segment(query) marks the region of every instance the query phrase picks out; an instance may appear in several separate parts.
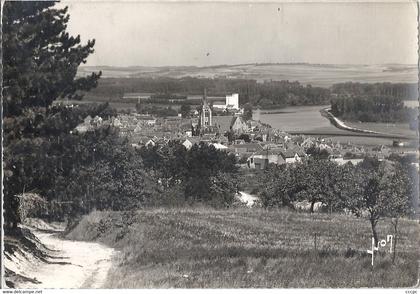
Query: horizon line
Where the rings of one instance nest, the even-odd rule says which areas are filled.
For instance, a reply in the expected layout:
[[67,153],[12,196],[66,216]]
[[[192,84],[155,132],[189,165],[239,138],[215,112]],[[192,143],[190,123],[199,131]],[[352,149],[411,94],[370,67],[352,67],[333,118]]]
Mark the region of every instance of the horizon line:
[[157,68],[162,67],[190,67],[203,68],[220,67],[227,66],[231,67],[235,66],[256,65],[325,65],[332,66],[330,65],[345,66],[367,66],[382,65],[382,66],[391,65],[417,66],[417,63],[374,63],[370,64],[354,63],[322,63],[300,62],[248,62],[250,63],[228,64],[202,65],[81,65],[78,67],[118,67],[122,68],[139,67],[152,67]]

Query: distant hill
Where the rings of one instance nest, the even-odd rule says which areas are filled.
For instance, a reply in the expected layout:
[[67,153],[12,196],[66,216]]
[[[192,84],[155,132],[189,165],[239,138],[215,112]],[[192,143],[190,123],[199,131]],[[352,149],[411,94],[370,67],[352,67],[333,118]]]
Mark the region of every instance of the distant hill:
[[281,80],[298,81],[304,84],[310,84],[316,86],[328,87],[335,83],[345,82],[349,81],[374,83],[377,82],[393,82],[416,83],[418,74],[416,65],[387,64],[383,65],[345,65],[323,64],[293,63],[259,63],[255,64],[221,65],[204,67],[188,66],[170,66],[158,67],[136,66],[124,67],[102,66],[80,66],[78,75],[85,75],[95,71],[101,70],[104,77],[128,78],[145,77],[163,77],[180,78],[188,76],[192,77],[213,78],[218,77],[248,79],[253,79],[258,81],[271,80]]

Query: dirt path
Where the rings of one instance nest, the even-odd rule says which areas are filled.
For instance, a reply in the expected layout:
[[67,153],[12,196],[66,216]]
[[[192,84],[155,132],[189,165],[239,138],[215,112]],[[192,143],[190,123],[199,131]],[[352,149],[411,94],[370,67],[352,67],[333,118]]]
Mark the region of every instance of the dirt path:
[[247,206],[251,207],[258,199],[258,197],[242,191],[239,191],[239,198],[242,202],[246,203]]
[[26,276],[38,280],[40,284],[30,283],[24,283],[17,285],[20,288],[102,288],[106,279],[107,273],[111,266],[111,258],[115,251],[112,249],[97,243],[64,240],[57,237],[56,234],[43,232],[35,230],[33,232],[46,247],[53,250],[51,254],[55,257],[48,260],[52,263],[44,263],[39,261],[24,264],[20,264],[20,272]]

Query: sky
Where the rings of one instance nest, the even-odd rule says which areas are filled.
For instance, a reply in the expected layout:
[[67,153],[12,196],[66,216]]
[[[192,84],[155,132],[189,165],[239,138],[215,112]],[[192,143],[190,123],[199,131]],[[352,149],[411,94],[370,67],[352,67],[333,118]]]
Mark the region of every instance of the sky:
[[64,1],[58,5],[69,5],[70,19],[68,29],[72,35],[80,34],[83,42],[95,38],[95,53],[90,56],[86,65],[135,66],[206,66],[224,64],[263,63],[289,63],[302,62],[328,64],[387,64],[392,63],[417,64],[417,8],[415,2],[391,3],[273,3],[268,4],[253,2],[135,2],[96,2]]

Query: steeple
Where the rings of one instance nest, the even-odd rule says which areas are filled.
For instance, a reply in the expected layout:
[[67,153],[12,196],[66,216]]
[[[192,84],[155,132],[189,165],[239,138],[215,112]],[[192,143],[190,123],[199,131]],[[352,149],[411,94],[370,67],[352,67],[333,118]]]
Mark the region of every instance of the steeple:
[[204,129],[208,127],[212,126],[212,113],[211,109],[208,104],[207,97],[206,88],[204,88],[204,92],[202,102],[201,118],[200,121],[201,125],[201,129]]

